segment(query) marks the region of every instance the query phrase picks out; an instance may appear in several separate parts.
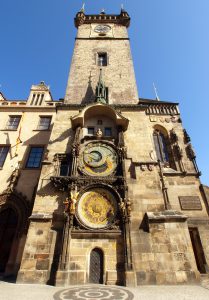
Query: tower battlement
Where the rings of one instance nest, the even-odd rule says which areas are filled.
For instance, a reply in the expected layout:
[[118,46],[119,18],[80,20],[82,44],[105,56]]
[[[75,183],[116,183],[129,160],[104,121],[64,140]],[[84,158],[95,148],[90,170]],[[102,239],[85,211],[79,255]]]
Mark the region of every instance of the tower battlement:
[[75,25],[77,28],[81,25],[85,24],[100,23],[100,24],[111,23],[121,25],[128,27],[129,27],[130,23],[130,19],[131,20],[129,15],[125,10],[121,10],[120,14],[107,14],[104,12],[103,12],[99,14],[94,14],[88,15],[83,12],[85,11],[79,11],[76,15],[75,19],[74,20]]

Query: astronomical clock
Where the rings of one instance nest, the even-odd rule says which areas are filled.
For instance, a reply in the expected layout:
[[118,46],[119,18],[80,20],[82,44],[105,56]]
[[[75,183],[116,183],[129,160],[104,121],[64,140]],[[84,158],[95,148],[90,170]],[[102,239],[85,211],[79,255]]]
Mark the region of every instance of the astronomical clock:
[[115,198],[112,193],[107,190],[103,188],[95,188],[92,190],[88,191],[83,194],[79,200],[77,207],[77,217],[84,227],[92,229],[102,229],[107,228],[112,225],[115,219],[117,212],[117,202]]
[[118,160],[116,152],[112,147],[105,143],[98,142],[94,142],[86,145],[80,155],[79,162],[79,168],[82,173],[86,175],[95,176],[107,176],[112,175],[116,171]]
[[90,230],[101,230],[110,228],[115,222],[118,212],[118,203],[116,195],[110,190],[112,189],[105,186],[102,179],[113,177],[116,173],[118,164],[118,156],[115,148],[111,144],[100,141],[91,141],[81,148],[80,154],[78,160],[78,168],[80,175],[85,177],[87,181],[92,182],[92,179],[99,178],[98,184],[96,184],[85,187],[85,191],[79,195],[75,210],[75,215],[78,222],[83,227]]

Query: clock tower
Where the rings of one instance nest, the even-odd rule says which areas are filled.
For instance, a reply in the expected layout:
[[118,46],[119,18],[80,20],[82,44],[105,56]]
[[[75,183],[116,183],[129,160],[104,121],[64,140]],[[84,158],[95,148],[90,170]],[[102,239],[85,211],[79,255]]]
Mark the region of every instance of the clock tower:
[[78,29],[70,71],[65,98],[65,102],[70,104],[75,103],[80,104],[89,103],[94,101],[94,93],[99,76],[100,68],[103,68],[103,78],[108,91],[108,98],[109,104],[124,104],[122,103],[136,104],[138,100],[137,90],[132,59],[128,34],[127,29],[130,24],[130,17],[123,9],[119,15],[108,15],[103,12],[98,15],[87,15],[81,10],[75,17],[75,25]]

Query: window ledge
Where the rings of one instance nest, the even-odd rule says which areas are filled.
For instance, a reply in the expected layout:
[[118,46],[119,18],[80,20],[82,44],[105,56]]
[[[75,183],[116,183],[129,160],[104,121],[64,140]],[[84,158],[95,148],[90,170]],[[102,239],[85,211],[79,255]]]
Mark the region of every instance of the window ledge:
[[35,168],[31,167],[24,167],[26,168],[22,168],[22,170],[41,170],[41,167],[36,168],[34,167]]
[[42,160],[42,165],[48,165],[52,164],[52,162],[45,160],[43,162]]
[[19,129],[10,129],[4,128],[6,129],[0,129],[0,131],[17,131]]
[[51,131],[51,129],[33,129],[33,131]]

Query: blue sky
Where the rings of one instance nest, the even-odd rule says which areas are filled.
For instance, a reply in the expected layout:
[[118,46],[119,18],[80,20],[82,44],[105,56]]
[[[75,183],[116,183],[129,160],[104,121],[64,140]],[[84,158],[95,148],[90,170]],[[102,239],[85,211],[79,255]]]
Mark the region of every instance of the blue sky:
[[[154,98],[153,81],[157,87],[159,96],[163,100],[179,102],[184,126],[191,136],[193,145],[197,154],[197,160],[199,167],[203,174],[201,178],[202,182],[209,185],[209,137],[208,133],[209,125],[208,111],[209,107],[209,18],[209,0],[86,0],[86,13],[98,13],[104,7],[108,13],[119,13],[121,2],[129,13],[132,19],[129,31],[139,93],[141,98]],[[1,0],[0,5],[1,16],[0,37],[0,69],[0,89],[8,99],[27,99],[29,92],[30,86],[43,80],[50,85],[54,99],[64,98],[66,85],[76,32],[73,23],[73,18],[82,5],[82,1],[78,0]]]

